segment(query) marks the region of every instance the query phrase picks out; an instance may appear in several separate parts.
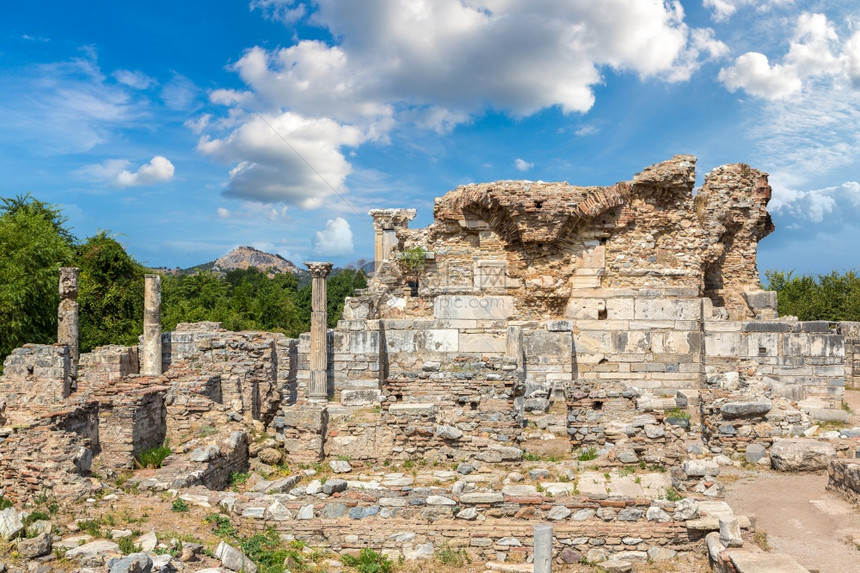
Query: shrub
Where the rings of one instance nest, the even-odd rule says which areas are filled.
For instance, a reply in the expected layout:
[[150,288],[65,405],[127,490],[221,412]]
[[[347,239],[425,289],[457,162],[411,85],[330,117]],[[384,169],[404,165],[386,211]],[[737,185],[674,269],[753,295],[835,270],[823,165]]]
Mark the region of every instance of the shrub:
[[361,573],[391,573],[393,569],[393,565],[386,555],[380,554],[369,548],[363,548],[357,558],[348,554],[341,557],[343,563],[348,566],[355,568]]
[[458,567],[464,566],[467,562],[471,562],[467,554],[464,549],[453,549],[446,545],[438,551],[435,556],[436,560],[440,563],[444,565]]
[[122,537],[117,539],[116,542],[119,546],[119,550],[125,555],[142,551],[141,550],[141,545],[133,543],[133,535]]
[[6,509],[14,506],[13,505],[9,500],[8,500],[4,498],[6,497],[0,497],[0,510]]
[[593,447],[581,449],[579,453],[576,458],[580,461],[590,461],[596,459],[598,456],[597,449]]
[[213,513],[206,516],[205,521],[213,525],[213,533],[218,536],[223,537],[232,537],[236,535],[237,530],[228,517],[219,514]]
[[173,501],[171,508],[172,512],[185,512],[189,511],[189,506],[182,498],[178,498]]
[[172,452],[171,448],[169,446],[169,440],[166,439],[162,445],[141,452],[135,460],[136,463],[139,468],[151,468],[156,469],[161,467],[163,462]]

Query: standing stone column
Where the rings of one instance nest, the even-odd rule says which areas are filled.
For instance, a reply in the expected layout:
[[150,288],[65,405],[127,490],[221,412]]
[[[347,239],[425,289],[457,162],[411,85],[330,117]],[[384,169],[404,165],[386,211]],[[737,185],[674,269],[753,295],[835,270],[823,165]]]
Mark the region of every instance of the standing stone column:
[[325,262],[305,262],[312,277],[312,308],[310,334],[310,351],[309,355],[310,371],[310,381],[308,387],[308,400],[315,402],[326,402],[328,398],[327,377],[327,279],[333,263]]
[[148,273],[145,277],[144,290],[144,309],[142,355],[141,360],[141,374],[155,376],[162,374],[162,351],[161,328],[161,284],[160,275]]
[[552,524],[544,523],[539,523],[534,526],[534,558],[533,569],[534,573],[552,573],[553,529]]
[[72,267],[60,267],[59,272],[59,288],[60,302],[58,308],[58,332],[57,337],[58,343],[67,345],[69,349],[70,363],[70,376],[73,386],[76,381],[79,357],[79,306],[77,302],[78,288],[78,268]]

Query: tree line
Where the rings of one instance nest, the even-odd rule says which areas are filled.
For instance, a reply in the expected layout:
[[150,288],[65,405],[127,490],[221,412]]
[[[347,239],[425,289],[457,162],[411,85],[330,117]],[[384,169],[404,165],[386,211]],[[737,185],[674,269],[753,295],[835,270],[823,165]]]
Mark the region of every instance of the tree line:
[[[79,267],[78,291],[80,351],[85,352],[106,344],[134,345],[142,332],[144,275],[150,271],[130,256],[110,232],[104,230],[80,242],[68,227],[66,218],[58,207],[38,200],[28,194],[12,198],[0,198],[0,364],[11,351],[26,343],[54,343],[57,335],[58,271],[63,266]],[[260,330],[284,333],[292,338],[310,329],[311,285],[300,286],[298,277],[290,274],[275,274],[271,279],[261,270],[251,268],[246,270],[234,270],[222,275],[207,271],[189,275],[168,273],[162,275],[162,324],[165,331],[174,329],[179,322],[217,321],[230,330]],[[329,276],[327,294],[329,327],[334,327],[342,314],[344,299],[356,289],[366,287],[366,277],[362,271],[344,269]]]
[[829,274],[815,277],[810,275],[794,275],[792,271],[769,270],[764,273],[768,283],[764,288],[778,292],[778,312],[780,316],[794,315],[803,321],[816,320],[839,321],[860,321],[860,278],[853,269],[842,273],[834,271]]

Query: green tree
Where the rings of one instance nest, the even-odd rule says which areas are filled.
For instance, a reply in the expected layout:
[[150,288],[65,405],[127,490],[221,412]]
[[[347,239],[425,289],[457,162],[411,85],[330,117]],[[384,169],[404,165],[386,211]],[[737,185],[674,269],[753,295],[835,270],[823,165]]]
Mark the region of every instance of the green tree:
[[841,273],[834,271],[829,274],[816,277],[806,275],[794,276],[792,271],[786,272],[774,270],[764,272],[768,283],[766,288],[778,292],[778,310],[780,315],[793,315],[802,320],[854,321],[860,320],[860,278],[853,270]]
[[122,245],[105,231],[101,231],[79,247],[75,262],[79,268],[80,343],[82,352],[91,351],[94,347],[110,344],[135,345],[142,331],[144,280],[145,269],[126,252]]
[[28,195],[0,199],[0,298],[0,360],[24,343],[50,343],[56,340],[58,293],[58,269],[72,261],[74,237],[65,225],[67,221],[56,206],[39,201]]

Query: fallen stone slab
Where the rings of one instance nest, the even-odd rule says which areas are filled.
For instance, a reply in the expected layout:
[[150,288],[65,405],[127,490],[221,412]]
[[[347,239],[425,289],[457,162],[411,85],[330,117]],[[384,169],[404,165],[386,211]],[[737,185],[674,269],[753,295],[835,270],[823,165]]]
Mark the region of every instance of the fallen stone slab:
[[93,557],[115,553],[120,553],[118,544],[112,541],[106,540],[96,540],[66,551],[65,556],[66,559],[78,559],[86,561]]
[[793,558],[786,554],[768,553],[755,553],[744,551],[731,551],[728,556],[731,562],[735,567],[739,573],[810,573],[807,569],[799,565]]
[[818,471],[827,468],[830,459],[836,457],[836,450],[831,444],[810,439],[782,439],[774,442],[770,454],[772,468],[779,471]]
[[758,416],[762,416],[768,413],[771,409],[772,405],[769,400],[758,400],[754,401],[740,401],[728,402],[722,405],[720,409],[721,414],[727,418],[734,418]]
[[12,506],[1,511],[0,512],[0,538],[7,541],[12,539],[20,535],[24,528],[19,514]]
[[153,567],[153,560],[145,553],[134,553],[125,557],[112,559],[108,564],[111,573],[150,573]]
[[51,553],[52,549],[52,536],[48,533],[42,533],[35,537],[21,540],[18,545],[18,551],[20,555],[26,559],[34,559]]
[[246,557],[238,550],[221,540],[214,553],[214,556],[221,561],[222,566],[233,571],[248,573],[257,573],[257,566],[251,560]]
[[533,565],[526,563],[520,564],[496,562],[486,562],[486,568],[490,571],[495,571],[503,573],[533,573]]

